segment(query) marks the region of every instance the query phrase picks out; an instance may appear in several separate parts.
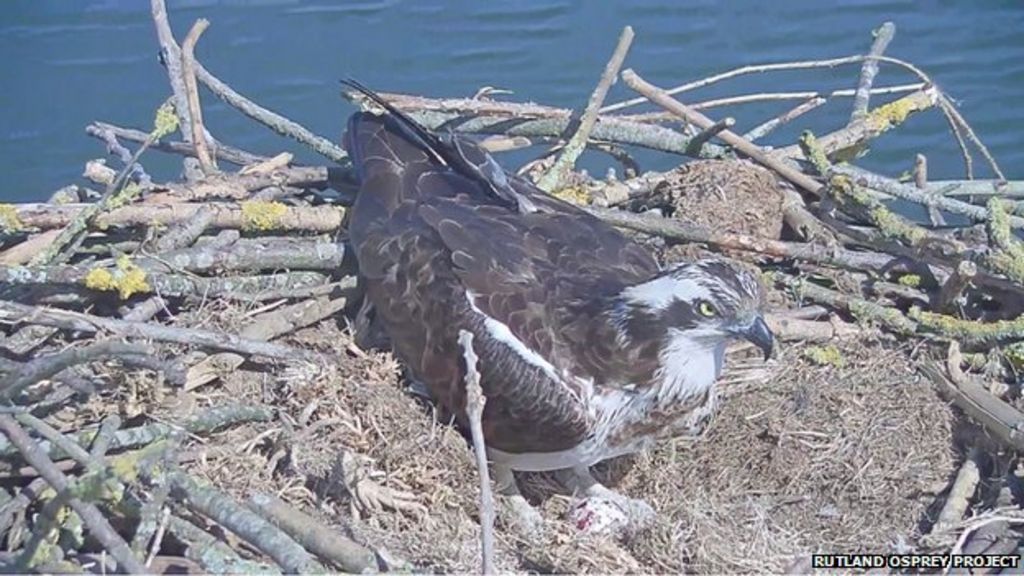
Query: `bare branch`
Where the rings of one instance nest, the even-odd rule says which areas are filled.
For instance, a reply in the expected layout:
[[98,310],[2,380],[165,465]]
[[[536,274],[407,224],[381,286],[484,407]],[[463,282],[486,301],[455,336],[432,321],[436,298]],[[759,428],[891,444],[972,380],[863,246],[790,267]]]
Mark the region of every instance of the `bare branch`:
[[480,514],[481,518],[482,574],[494,574],[494,536],[493,529],[495,517],[495,508],[489,473],[486,446],[482,426],[482,416],[486,400],[480,385],[480,375],[477,369],[477,356],[473,348],[473,334],[466,330],[459,330],[459,343],[462,348],[466,369],[465,380],[467,392],[466,411],[471,431],[479,476],[481,507]]
[[601,76],[599,81],[588,102],[577,129],[552,167],[538,182],[538,186],[547,191],[552,191],[560,187],[566,176],[584,150],[598,115],[598,111],[604,100],[610,87],[615,81],[627,54],[634,36],[633,28],[626,26],[621,33],[616,47]]
[[[872,84],[879,68],[877,59],[867,59],[862,65],[860,77],[854,100],[853,109],[850,120],[851,124],[861,120],[867,115]],[[892,40],[896,30],[895,24],[891,22],[886,22],[874,33],[875,37],[868,55],[873,57],[882,55]]]
[[192,125],[193,144],[195,145],[196,154],[204,174],[211,175],[217,170],[214,160],[209,151],[209,147],[206,138],[206,133],[202,117],[202,111],[196,82],[194,49],[199,38],[209,25],[209,20],[202,18],[195,22],[182,44],[181,51],[181,65],[189,113]]

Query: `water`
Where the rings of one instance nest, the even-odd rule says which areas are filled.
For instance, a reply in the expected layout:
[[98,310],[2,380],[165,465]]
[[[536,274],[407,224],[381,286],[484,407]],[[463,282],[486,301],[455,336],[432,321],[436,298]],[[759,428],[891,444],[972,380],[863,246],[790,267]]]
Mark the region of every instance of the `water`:
[[[179,39],[200,16],[213,22],[196,51],[207,68],[241,92],[336,141],[352,108],[339,98],[338,79],[350,75],[378,89],[436,96],[467,96],[486,84],[515,90],[514,99],[578,108],[584,106],[624,24],[633,25],[637,35],[626,64],[652,82],[668,87],[745,64],[834,57],[867,51],[871,31],[887,19],[897,23],[897,35],[886,54],[915,62],[949,92],[1010,177],[1024,178],[1024,151],[1019,138],[1024,115],[1024,4],[1020,0],[975,2],[849,1],[827,7],[821,2],[736,2],[656,0],[617,3],[552,0],[502,3],[380,0],[345,2],[274,0],[168,0],[172,24]],[[92,119],[148,129],[154,110],[170,93],[159,62],[154,30],[145,0],[6,1],[0,20],[0,157],[4,161],[2,199],[17,201],[39,200],[66,183],[79,182],[84,161],[105,155],[102,146],[83,132]],[[897,134],[881,139],[862,165],[896,175],[910,168],[916,151],[929,154],[931,178],[961,178],[964,164],[940,114],[931,111],[913,118]],[[831,89],[855,86],[859,69],[852,68],[751,76],[687,94],[688,101],[760,91]],[[206,95],[204,111],[209,129],[224,141],[265,155],[295,149],[307,162],[317,159]],[[844,124],[851,101],[843,98],[813,112],[767,142],[785,145],[806,125],[820,133]],[[795,101],[730,108],[742,131],[795,105]],[[178,163],[155,152],[145,155],[144,164],[160,178],[174,178]],[[876,86],[911,82],[911,76],[884,66]],[[640,155],[645,168],[667,168],[676,160],[661,154]],[[633,96],[622,83],[613,87],[608,103]]]

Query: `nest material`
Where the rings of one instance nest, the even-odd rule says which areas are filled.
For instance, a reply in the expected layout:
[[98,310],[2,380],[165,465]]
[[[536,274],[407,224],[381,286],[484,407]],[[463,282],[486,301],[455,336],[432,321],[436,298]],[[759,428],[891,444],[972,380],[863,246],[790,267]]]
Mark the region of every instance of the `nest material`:
[[[693,160],[667,173],[665,181],[658,186],[653,195],[634,201],[633,209],[655,208],[683,222],[725,232],[740,233],[767,239],[779,239],[782,233],[784,188],[789,186],[772,172],[747,160],[732,159],[720,160]],[[692,244],[669,243],[661,252],[662,259],[671,263],[696,259],[706,252]],[[750,254],[725,251],[729,256],[747,258]]]
[[[763,569],[784,570],[797,556],[817,551],[866,552],[913,546],[929,505],[955,472],[952,435],[953,414],[929,384],[916,376],[904,351],[869,342],[851,342],[841,348],[842,367],[813,365],[793,347],[770,365],[732,357],[723,390],[723,408],[703,438],[664,442],[653,453],[611,462],[601,472],[619,491],[648,501],[661,513],[656,528],[628,543],[578,536],[561,518],[571,502],[545,475],[533,474],[522,477],[548,520],[548,537],[537,545],[525,545],[500,531],[499,569],[518,572],[533,570],[564,572],[714,572]],[[337,368],[292,372],[276,379],[260,372],[240,371],[193,402],[200,404],[239,394],[282,409],[293,426],[287,431],[280,423],[244,425],[218,436],[203,446],[204,456],[187,464],[188,469],[241,499],[254,490],[276,493],[298,507],[423,569],[472,572],[479,568],[478,493],[469,445],[454,427],[436,420],[429,406],[403,391],[399,366],[388,353],[360,353],[335,321],[326,321],[291,338],[295,344],[329,351],[343,358]],[[357,520],[351,514],[351,498],[332,485],[330,470],[342,450],[363,456],[376,484],[416,495],[424,513],[384,509]]]

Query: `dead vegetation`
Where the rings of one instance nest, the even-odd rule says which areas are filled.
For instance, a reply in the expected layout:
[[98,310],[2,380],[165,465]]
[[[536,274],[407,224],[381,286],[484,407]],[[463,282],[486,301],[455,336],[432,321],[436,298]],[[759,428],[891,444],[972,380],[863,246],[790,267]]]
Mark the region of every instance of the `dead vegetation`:
[[[910,552],[1017,553],[1020,537],[1020,371],[1024,364],[1023,298],[1021,182],[1009,181],[951,102],[917,67],[882,55],[896,29],[885,24],[868,54],[803,63],[747,66],[664,91],[622,66],[634,35],[626,29],[584,112],[497,100],[493,89],[463,100],[385,95],[428,126],[474,134],[494,153],[555,140],[563,141],[520,170],[557,194],[628,230],[668,263],[716,250],[760,267],[771,290],[772,324],[784,345],[770,364],[751,363],[743,346],[732,351],[719,414],[701,439],[671,439],[650,453],[603,464],[600,473],[623,493],[649,501],[660,514],[654,528],[623,542],[580,534],[563,518],[574,499],[543,473],[521,478],[548,523],[545,541],[526,544],[498,526],[492,567],[500,572],[615,573],[807,571],[814,552]],[[120,170],[90,160],[83,184],[71,184],[46,203],[0,206],[0,533],[3,569],[25,572],[476,572],[481,566],[481,495],[471,441],[404,381],[399,363],[359,333],[357,270],[345,247],[345,208],[354,192],[345,155],[335,144],[244,98],[196,62],[192,49],[208,23],[200,21],[178,48],[162,0],[152,0],[153,16],[173,93],[147,132],[97,122],[87,128],[121,163]],[[752,101],[789,99],[791,94],[747,94],[684,105],[676,96],[748,73],[845,65],[861,68],[857,88],[800,94],[801,102],[741,134],[728,116],[717,122],[703,114]],[[967,180],[930,182],[920,157],[910,183],[887,178],[847,164],[913,113],[943,113],[965,155]],[[267,158],[218,142],[202,124],[199,84],[255,120],[319,152],[332,166],[297,166],[288,153]],[[854,103],[849,125],[773,149],[755,143],[810,110],[852,95]],[[140,158],[156,150],[186,156],[181,182],[156,183]],[[691,159],[667,173],[643,172],[627,151],[635,145]],[[623,171],[600,179],[573,169],[584,147],[610,155]],[[911,220],[888,208],[894,198],[928,207],[928,221]],[[879,64],[912,75],[910,84],[874,87]],[[641,97],[605,106],[609,86],[619,76]],[[994,179],[975,181],[972,148],[980,153]],[[623,110],[649,101],[662,110],[640,113]],[[895,98],[871,108],[870,97]]]

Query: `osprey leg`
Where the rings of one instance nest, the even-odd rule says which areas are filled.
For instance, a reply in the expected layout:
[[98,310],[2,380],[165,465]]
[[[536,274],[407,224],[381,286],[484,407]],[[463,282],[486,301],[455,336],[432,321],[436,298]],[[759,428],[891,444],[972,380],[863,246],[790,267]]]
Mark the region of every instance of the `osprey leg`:
[[511,468],[497,464],[492,464],[492,477],[495,483],[499,505],[499,517],[515,533],[528,540],[535,541],[543,534],[543,519],[539,511],[530,504],[520,492],[517,485]]

